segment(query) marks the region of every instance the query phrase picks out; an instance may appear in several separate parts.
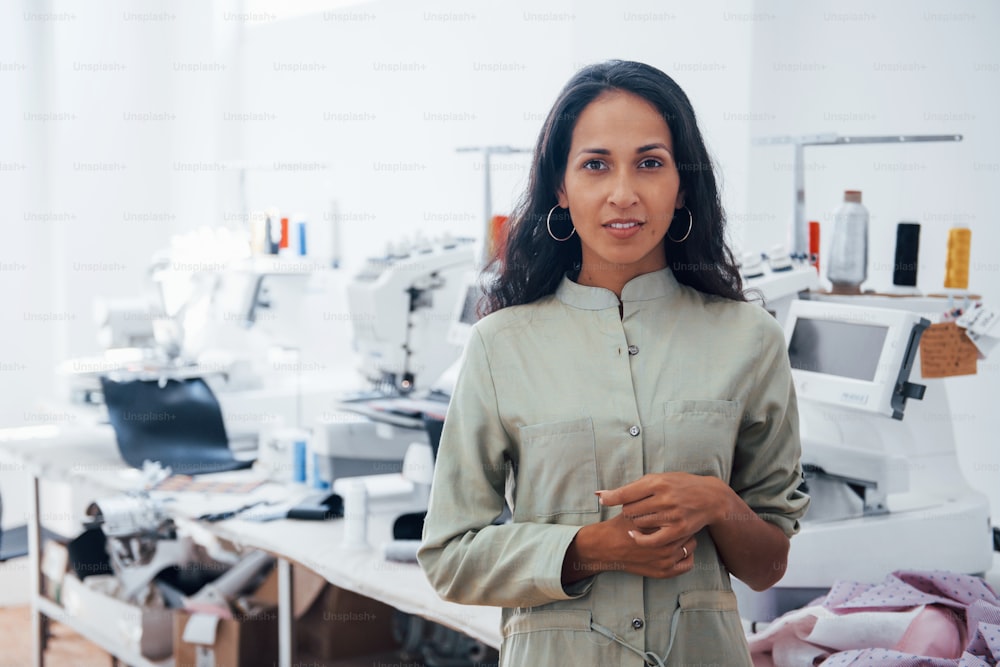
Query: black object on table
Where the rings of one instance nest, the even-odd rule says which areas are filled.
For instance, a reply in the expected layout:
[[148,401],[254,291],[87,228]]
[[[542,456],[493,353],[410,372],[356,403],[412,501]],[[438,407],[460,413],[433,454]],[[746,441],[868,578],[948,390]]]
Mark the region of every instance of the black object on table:
[[219,401],[202,378],[158,380],[134,380],[119,382],[102,376],[101,383],[110,422],[115,431],[119,451],[123,459],[132,467],[141,468],[146,460],[159,462],[174,473],[191,475],[243,469],[252,465],[252,460],[236,459],[230,450]]

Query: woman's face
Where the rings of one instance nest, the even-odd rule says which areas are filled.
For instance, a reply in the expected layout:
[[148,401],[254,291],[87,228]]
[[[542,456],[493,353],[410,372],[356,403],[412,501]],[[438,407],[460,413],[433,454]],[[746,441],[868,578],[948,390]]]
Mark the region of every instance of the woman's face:
[[[667,124],[655,107],[641,97],[621,90],[601,94],[582,111],[573,130],[565,177],[557,198],[561,207],[568,208],[582,247],[581,278],[614,275],[627,281],[632,277],[664,268],[667,264],[663,241],[676,209],[683,207],[683,193],[679,192],[679,176],[673,157],[672,137]],[[686,216],[677,217],[684,228],[674,232],[674,237],[681,238],[687,227]],[[557,236],[566,234],[562,226],[552,225]]]

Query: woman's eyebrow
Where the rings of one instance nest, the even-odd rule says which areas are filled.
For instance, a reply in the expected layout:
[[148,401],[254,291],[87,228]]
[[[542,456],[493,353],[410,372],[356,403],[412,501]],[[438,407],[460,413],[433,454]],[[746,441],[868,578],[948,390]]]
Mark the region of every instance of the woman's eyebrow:
[[669,147],[663,143],[652,143],[638,148],[636,151],[637,154],[647,152],[657,148],[662,149],[669,153],[673,153],[672,152]]
[[[662,149],[671,154],[673,153],[665,143],[652,143],[640,147],[636,149],[636,154],[640,154],[646,152],[656,149]],[[601,148],[582,148],[577,155],[588,154],[609,155],[611,154],[610,150]]]

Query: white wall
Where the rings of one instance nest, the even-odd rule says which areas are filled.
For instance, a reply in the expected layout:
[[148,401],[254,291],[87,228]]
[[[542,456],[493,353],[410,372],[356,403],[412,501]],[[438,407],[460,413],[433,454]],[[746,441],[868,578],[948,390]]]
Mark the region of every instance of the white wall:
[[[252,211],[273,204],[287,211],[300,210],[321,228],[331,225],[331,202],[337,201],[345,262],[350,265],[382,250],[387,239],[421,230],[431,236],[447,230],[468,237],[482,234],[483,164],[480,155],[456,153],[457,147],[491,145],[531,146],[544,114],[568,72],[570,25],[540,24],[522,19],[527,2],[511,3],[500,10],[463,2],[408,3],[402,0],[386,0],[246,26],[245,106],[264,118],[244,123],[244,159],[261,169],[250,172],[249,200]],[[495,158],[492,172],[495,212],[508,212],[516,184],[526,175],[527,154]],[[564,9],[569,3],[554,3],[553,10]]]
[[[6,241],[0,245],[0,287],[4,295],[0,326],[0,426],[70,425],[76,421],[74,413],[52,406],[56,364],[66,359],[99,352],[91,306],[95,297],[139,295],[151,253],[167,244],[172,233],[216,222],[221,207],[216,203],[235,179],[234,173],[192,173],[191,163],[216,163],[232,141],[221,124],[222,99],[241,104],[233,92],[236,24],[215,19],[227,2],[136,3],[114,0],[91,3],[24,0],[0,4],[0,96],[7,102],[0,110],[0,191],[4,204],[0,218]],[[19,472],[0,467],[0,489],[6,498],[3,525],[24,523],[24,506],[18,503],[28,488]],[[228,69],[213,74],[186,65],[214,62]]]
[[[1000,225],[1000,202],[995,195],[1000,182],[1000,133],[997,110],[1000,105],[1000,47],[995,36],[1000,23],[1000,5],[990,0],[943,3],[930,0],[912,1],[796,3],[790,0],[769,0],[756,2],[750,106],[756,116],[750,127],[751,136],[835,133],[845,135],[962,134],[962,143],[819,147],[806,148],[806,215],[821,222],[822,265],[833,227],[833,213],[846,189],[860,189],[870,213],[869,288],[884,288],[892,284],[896,222],[921,222],[918,287],[928,293],[942,290],[948,229],[957,224],[973,229],[970,286],[995,308],[1000,304]],[[995,447],[1000,420],[995,401],[1000,392],[1000,359],[994,357],[980,362],[978,376],[947,379],[962,469],[972,484],[990,497],[994,517],[1000,513],[1000,451]],[[759,146],[750,149],[748,214],[761,223],[752,230],[763,248],[784,242],[792,210],[791,147]]]
[[[431,234],[446,230],[469,235],[481,234],[482,162],[477,156],[454,152],[459,146],[504,145],[531,148],[546,112],[567,79],[582,65],[609,58],[642,59],[671,73],[688,91],[702,118],[705,136],[724,170],[724,196],[738,221],[745,197],[743,171],[747,158],[745,111],[749,97],[750,2],[714,2],[665,10],[656,2],[634,2],[626,10],[591,1],[522,2],[488,5],[451,1],[423,3],[417,8],[400,0],[385,0],[282,19],[257,21],[247,26],[245,85],[247,109],[257,112],[258,120],[245,122],[245,160],[261,169],[250,172],[250,208],[256,211],[270,204],[298,209],[322,225],[329,222],[331,199],[338,202],[345,250],[356,259],[381,250],[385,238],[422,229]],[[495,157],[492,167],[494,213],[508,212],[526,177],[528,156]],[[718,42],[703,39],[709,33],[720,36]]]
[[47,261],[49,241],[54,224],[46,214],[46,150],[48,130],[55,121],[34,120],[45,108],[45,31],[40,22],[22,20],[19,3],[9,3],[0,10],[0,93],[9,103],[0,106],[0,191],[4,204],[0,219],[6,243],[0,244],[0,284],[4,307],[0,313],[0,403],[0,423],[20,422],[25,405],[18,400],[23,394],[40,394],[50,388],[46,372],[54,343],[51,326],[26,320],[25,315],[47,307],[53,285]]
[[[50,223],[40,220],[45,201],[44,154],[46,135],[44,121],[27,122],[23,114],[42,109],[42,56],[45,46],[41,24],[22,20],[20,3],[9,3],[0,8],[0,98],[18,103],[0,104],[0,197],[4,202],[0,223],[6,242],[0,245],[0,290],[3,307],[0,311],[0,416],[0,424],[21,424],[29,403],[21,397],[43,394],[51,389],[47,373],[55,343],[51,326],[35,324],[28,326],[23,314],[48,303],[52,283],[49,273],[45,270]],[[9,463],[0,462],[0,491],[4,499],[2,527],[22,523],[28,486],[24,474]]]
[[14,172],[0,171],[5,198],[4,227],[16,237],[0,248],[1,261],[14,263],[15,269],[0,274],[15,302],[4,310],[4,355],[17,357],[25,367],[0,401],[0,424],[58,422],[59,416],[34,407],[33,397],[52,391],[54,366],[59,360],[99,351],[91,312],[93,297],[138,295],[151,253],[165,245],[173,232],[214,223],[218,216],[217,198],[227,189],[218,174],[192,176],[191,164],[217,162],[223,154],[222,97],[230,98],[232,75],[192,72],[189,63],[219,62],[233,73],[232,25],[215,20],[216,10],[206,3],[182,2],[165,7],[114,0],[89,5],[55,0],[3,3],[3,61],[24,69],[0,72],[5,99],[18,102],[4,106],[4,159],[25,166]]

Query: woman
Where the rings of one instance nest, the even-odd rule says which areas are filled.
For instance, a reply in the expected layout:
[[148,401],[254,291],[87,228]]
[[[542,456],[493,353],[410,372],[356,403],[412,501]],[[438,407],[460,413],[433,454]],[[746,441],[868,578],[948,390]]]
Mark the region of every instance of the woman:
[[[568,83],[547,118],[536,147],[528,190],[515,215],[496,282],[486,290],[490,313],[473,328],[444,428],[419,561],[441,597],[459,603],[502,606],[502,666],[751,664],[729,579],[730,572],[758,591],[775,584],[784,572],[789,544],[809,501],[802,493],[796,406],[782,330],[768,313],[744,300],[738,271],[724,240],[724,221],[712,168],[689,102],[672,78],[641,63],[614,61],[585,68]],[[513,521],[495,525],[507,502]]]

